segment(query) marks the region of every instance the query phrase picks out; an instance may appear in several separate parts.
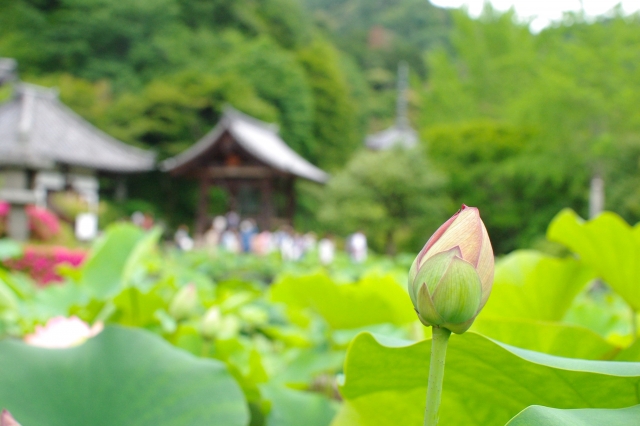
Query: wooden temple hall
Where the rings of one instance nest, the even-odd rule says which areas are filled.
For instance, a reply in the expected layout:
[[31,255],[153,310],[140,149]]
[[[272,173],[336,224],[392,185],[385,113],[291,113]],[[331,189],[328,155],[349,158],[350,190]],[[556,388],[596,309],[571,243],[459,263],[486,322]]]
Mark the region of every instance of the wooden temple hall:
[[277,126],[257,120],[227,106],[219,123],[207,134],[189,149],[177,156],[166,160],[161,165],[161,170],[169,172],[172,176],[189,178],[198,182],[200,188],[196,224],[196,234],[201,235],[211,224],[209,213],[211,188],[215,185],[225,190],[228,195],[228,210],[238,212],[242,217],[254,217],[261,229],[268,229],[280,223],[291,223],[295,210],[296,201],[294,183],[296,179],[301,178],[324,184],[329,178],[328,174],[313,165],[293,151],[279,136]]

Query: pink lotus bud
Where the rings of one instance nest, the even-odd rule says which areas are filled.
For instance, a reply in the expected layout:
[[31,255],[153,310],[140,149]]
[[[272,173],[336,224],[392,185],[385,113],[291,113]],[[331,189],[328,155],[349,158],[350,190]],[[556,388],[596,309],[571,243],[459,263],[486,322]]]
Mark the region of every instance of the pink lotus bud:
[[55,317],[49,320],[44,327],[40,326],[36,326],[35,333],[25,336],[24,340],[29,345],[47,348],[66,348],[78,345],[101,332],[103,328],[103,324],[99,322],[92,327],[73,315],[71,318],[59,317]]
[[488,299],[492,287],[494,268],[494,256],[488,235],[477,208],[464,206],[438,229],[428,241],[416,258],[409,273],[409,293],[419,318],[424,325],[442,327],[461,334],[468,329]]
[[10,413],[10,412],[5,409],[4,408],[0,414],[0,426],[20,426],[20,424],[14,419]]

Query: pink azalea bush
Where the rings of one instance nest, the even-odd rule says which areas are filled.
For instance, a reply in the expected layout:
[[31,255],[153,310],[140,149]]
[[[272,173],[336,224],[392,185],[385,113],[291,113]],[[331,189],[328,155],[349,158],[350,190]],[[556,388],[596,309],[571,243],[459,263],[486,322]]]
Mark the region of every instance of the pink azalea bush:
[[27,206],[26,211],[29,218],[30,229],[35,237],[42,240],[49,240],[60,232],[60,223],[56,215],[47,209],[34,206]]
[[[49,240],[60,233],[61,228],[59,219],[54,213],[47,209],[31,205],[26,207],[26,212],[28,216],[30,229],[32,233],[32,237],[44,241]],[[11,209],[11,204],[0,200],[0,221],[2,224],[2,228],[0,232],[4,233],[6,226],[6,222]]]
[[63,281],[62,277],[58,274],[56,269],[59,265],[66,264],[76,267],[80,266],[86,258],[87,254],[86,250],[74,249],[76,250],[56,246],[52,247],[36,246],[25,247],[23,258],[5,261],[5,265],[11,269],[18,270],[28,273],[38,284],[43,285]]
[[7,220],[10,210],[10,204],[6,202],[2,201],[0,201],[0,236],[2,235],[6,232],[6,228]]
[[68,318],[59,316],[50,319],[45,326],[36,326],[35,332],[24,337],[24,339],[27,344],[34,346],[46,348],[66,348],[78,345],[101,332],[103,328],[103,324],[99,322],[95,324],[91,327],[86,323],[75,316]]

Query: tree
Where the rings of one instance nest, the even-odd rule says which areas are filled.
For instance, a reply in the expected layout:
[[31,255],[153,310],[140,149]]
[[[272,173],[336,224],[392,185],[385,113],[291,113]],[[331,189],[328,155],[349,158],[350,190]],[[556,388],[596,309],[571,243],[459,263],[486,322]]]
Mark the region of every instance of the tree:
[[314,112],[313,129],[316,146],[321,147],[322,155],[318,155],[322,167],[333,169],[343,166],[349,158],[361,144],[363,137],[358,131],[358,125],[354,101],[350,95],[346,78],[340,67],[339,52],[325,41],[318,40],[298,52],[298,59],[305,69],[313,93],[314,103],[313,108]]
[[374,248],[394,254],[398,249],[417,250],[454,208],[443,193],[444,178],[430,167],[419,150],[404,150],[399,148],[383,152],[361,151],[346,165],[345,169],[333,177],[326,187],[323,204],[319,213],[321,219],[331,229],[344,234],[361,229],[367,234]]

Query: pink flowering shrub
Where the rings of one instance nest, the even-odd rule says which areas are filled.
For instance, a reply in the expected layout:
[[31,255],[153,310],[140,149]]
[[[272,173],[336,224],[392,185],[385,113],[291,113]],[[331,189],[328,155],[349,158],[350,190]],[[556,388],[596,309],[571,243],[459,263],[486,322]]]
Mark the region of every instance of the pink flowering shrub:
[[[46,241],[51,239],[60,233],[61,226],[58,217],[52,212],[46,209],[31,205],[26,207],[26,211],[29,219],[29,224],[32,234],[32,238]],[[11,209],[11,204],[0,200],[0,234],[3,234],[6,230],[6,222]]]
[[87,252],[83,250],[74,250],[63,247],[29,246],[25,248],[23,257],[19,259],[12,259],[5,262],[5,265],[11,269],[27,272],[39,285],[45,285],[54,282],[59,282],[63,280],[56,271],[57,266],[63,264],[68,264],[75,267],[80,266],[87,256]]
[[56,215],[47,209],[34,206],[27,206],[26,210],[29,220],[30,228],[32,232],[32,236],[45,241],[51,239],[60,232],[60,223]]
[[10,210],[10,204],[6,202],[2,201],[0,201],[0,236],[1,236],[6,233],[6,228],[8,217]]

